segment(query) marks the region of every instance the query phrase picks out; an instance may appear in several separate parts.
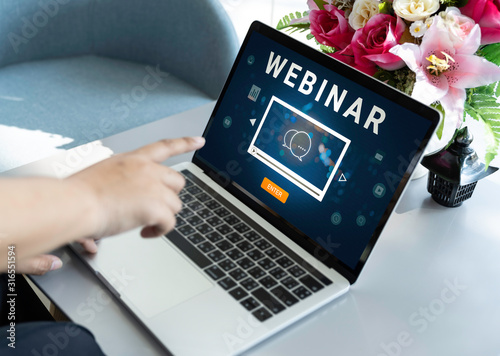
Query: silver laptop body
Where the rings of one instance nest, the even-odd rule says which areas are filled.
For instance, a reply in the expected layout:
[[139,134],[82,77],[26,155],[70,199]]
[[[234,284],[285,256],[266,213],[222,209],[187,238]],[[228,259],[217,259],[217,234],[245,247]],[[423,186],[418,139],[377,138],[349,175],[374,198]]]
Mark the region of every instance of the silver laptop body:
[[[410,177],[439,121],[438,113],[387,86],[256,21],[251,27],[204,133],[208,144],[194,155],[194,160],[173,167],[186,175],[188,183],[181,196],[186,199],[184,212],[175,230],[163,238],[143,239],[137,230],[101,240],[95,256],[86,255],[76,243],[72,248],[137,319],[163,346],[166,353],[177,355],[228,355],[239,354],[347,292],[358,276]],[[384,136],[393,134],[400,138],[391,144]],[[407,161],[403,168],[400,163],[401,156]],[[394,125],[408,125],[402,129]],[[379,147],[376,140],[383,140]]]

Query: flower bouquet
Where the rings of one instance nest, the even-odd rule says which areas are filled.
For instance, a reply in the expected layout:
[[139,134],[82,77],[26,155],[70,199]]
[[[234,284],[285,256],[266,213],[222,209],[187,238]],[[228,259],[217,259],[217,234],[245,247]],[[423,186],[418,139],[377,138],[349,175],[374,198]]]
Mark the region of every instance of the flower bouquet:
[[410,95],[424,104],[431,105],[441,111],[445,119],[437,131],[440,140],[445,131],[450,137],[463,123],[468,116],[483,123],[486,131],[487,149],[485,160],[488,165],[498,152],[500,145],[500,42],[500,0],[369,0],[307,0],[308,11],[293,13],[284,17],[276,27],[280,30],[308,32],[306,38],[315,40],[321,51]]

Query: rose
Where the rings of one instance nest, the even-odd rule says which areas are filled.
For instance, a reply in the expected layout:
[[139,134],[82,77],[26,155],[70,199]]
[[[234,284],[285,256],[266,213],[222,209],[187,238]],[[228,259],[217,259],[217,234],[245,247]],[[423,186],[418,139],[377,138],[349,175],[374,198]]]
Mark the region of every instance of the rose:
[[445,11],[438,13],[443,20],[442,24],[443,23],[446,28],[449,35],[456,48],[460,47],[471,31],[475,24],[475,23],[470,17],[462,15],[459,9],[454,7],[448,7]]
[[403,19],[386,14],[379,14],[372,17],[363,28],[356,31],[350,44],[354,57],[355,67],[364,68],[371,68],[370,72],[374,74],[377,65],[383,69],[392,71],[403,67],[404,63],[401,58],[389,52],[390,49],[398,44],[405,30],[406,26]]
[[354,30],[349,25],[345,17],[345,13],[332,5],[326,5],[323,7],[327,10],[312,10],[309,15],[311,32],[319,43],[339,49],[343,49],[350,43],[354,33]]
[[366,23],[370,18],[379,13],[379,0],[356,0],[353,5],[351,13],[349,15],[349,23],[354,30],[364,27]]
[[400,17],[404,19],[412,22],[416,21],[423,20],[431,15],[436,12],[439,8],[440,4],[439,0],[393,0],[393,6],[394,12]]
[[481,29],[481,44],[488,44],[500,42],[500,0],[469,0],[467,4],[460,9],[463,15],[465,15],[471,18],[477,23],[478,23]]
[[338,51],[334,53],[328,54],[332,57],[350,66],[355,68],[360,71],[372,76],[376,73],[376,68],[371,62],[369,66],[362,65],[364,64],[358,65],[355,62],[354,56],[351,44],[344,49],[345,50]]

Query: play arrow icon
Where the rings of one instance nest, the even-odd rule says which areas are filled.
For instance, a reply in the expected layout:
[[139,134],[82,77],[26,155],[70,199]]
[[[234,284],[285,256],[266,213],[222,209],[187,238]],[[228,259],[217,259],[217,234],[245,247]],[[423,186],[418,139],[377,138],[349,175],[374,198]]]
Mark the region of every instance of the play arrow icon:
[[342,173],[338,181],[341,182],[346,182],[347,180],[344,175],[343,173]]
[[250,119],[251,125],[254,126],[256,121],[256,119]]

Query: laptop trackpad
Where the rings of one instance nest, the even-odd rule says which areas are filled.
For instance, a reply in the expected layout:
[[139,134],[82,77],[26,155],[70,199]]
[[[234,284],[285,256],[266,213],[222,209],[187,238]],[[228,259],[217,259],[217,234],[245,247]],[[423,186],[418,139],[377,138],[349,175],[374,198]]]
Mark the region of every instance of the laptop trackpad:
[[92,262],[106,279],[120,294],[124,301],[129,301],[147,317],[152,317],[189,299],[213,287],[211,281],[162,238],[143,239],[137,232],[101,240],[99,244],[99,252],[92,258]]

